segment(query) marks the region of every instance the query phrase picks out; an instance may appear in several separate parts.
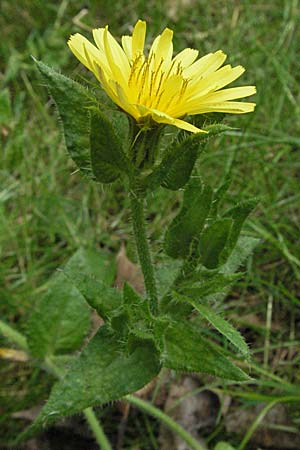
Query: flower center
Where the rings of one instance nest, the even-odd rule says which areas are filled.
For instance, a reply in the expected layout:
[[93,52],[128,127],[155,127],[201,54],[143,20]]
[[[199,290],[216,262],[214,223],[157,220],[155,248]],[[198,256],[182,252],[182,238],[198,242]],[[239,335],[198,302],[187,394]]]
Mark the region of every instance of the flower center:
[[158,109],[164,112],[168,111],[172,105],[181,101],[186,91],[189,80],[183,77],[183,69],[180,62],[173,59],[172,64],[166,64],[166,61],[162,58],[157,62],[155,53],[151,53],[147,59],[143,54],[140,54],[132,61],[130,74],[128,80],[128,85],[130,93],[130,99],[132,103],[143,105],[149,108]]

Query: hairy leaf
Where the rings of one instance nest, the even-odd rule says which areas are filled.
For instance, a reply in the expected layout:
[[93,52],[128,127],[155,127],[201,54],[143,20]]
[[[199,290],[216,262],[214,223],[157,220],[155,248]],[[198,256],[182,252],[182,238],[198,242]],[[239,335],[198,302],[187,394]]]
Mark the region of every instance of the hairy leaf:
[[204,128],[206,131],[207,127],[209,127],[213,125],[214,126],[220,126],[224,127],[226,132],[226,129],[231,129],[231,128],[221,123],[226,115],[225,113],[205,113],[207,114],[203,114],[193,115],[189,117],[188,116],[188,121],[199,128]]
[[76,82],[59,73],[45,64],[39,61],[35,61],[40,72],[57,107],[60,118],[62,123],[66,146],[67,150],[81,172],[88,177],[93,177],[91,169],[90,152],[90,111],[89,109],[95,100],[83,86]]
[[235,273],[239,268],[253,252],[255,248],[259,243],[260,239],[248,236],[241,236],[238,240],[236,245],[225,264],[220,268],[220,272],[226,274]]
[[81,264],[79,260],[76,264],[68,264],[63,272],[68,280],[82,295],[88,304],[97,311],[100,316],[105,320],[110,319],[116,314],[123,302],[121,293],[117,289],[110,287],[115,279],[116,265],[110,256],[106,253],[90,252],[86,261],[83,259]]
[[249,356],[249,349],[244,339],[238,331],[228,322],[224,319],[211,308],[209,306],[201,304],[201,302],[181,295],[175,294],[175,297],[182,301],[187,302],[192,304],[194,308],[198,311],[200,315],[204,318],[233,344],[244,356]]
[[225,247],[231,231],[233,223],[233,219],[226,218],[224,219],[218,219],[205,229],[200,238],[199,243],[200,262],[207,268],[212,269],[218,267],[221,262],[220,257]]
[[116,272],[116,264],[114,259],[114,255],[102,249],[100,251],[92,249],[81,248],[71,257],[63,269],[63,273],[73,274],[73,277],[86,274],[93,278],[101,281],[105,284],[109,286],[113,283],[115,278]]
[[230,175],[227,175],[223,182],[221,184],[214,193],[212,205],[210,213],[210,217],[215,218],[217,217],[218,209],[221,201],[228,190],[232,181]]
[[75,286],[82,295],[88,304],[105,320],[109,320],[117,314],[119,309],[122,305],[123,301],[121,293],[116,289],[109,286],[105,283],[96,279],[88,274],[81,273],[77,273],[74,271],[70,272],[66,269],[65,274],[74,287]]
[[160,365],[158,355],[154,347],[150,342],[144,341],[137,343],[132,353],[127,355],[116,337],[106,326],[102,326],[80,355],[74,362],[64,378],[55,385],[48,401],[37,418],[27,435],[41,427],[56,421],[61,417],[81,412],[88,407],[102,405],[121,398],[130,393],[137,391],[154,378],[160,372]]
[[29,349],[34,357],[42,358],[49,355],[69,352],[75,350],[81,345],[90,325],[90,311],[83,297],[73,285],[65,278],[63,274],[57,274],[50,282],[46,292],[37,303],[29,321],[27,333]]
[[215,345],[203,337],[197,328],[190,323],[176,322],[167,329],[165,335],[165,345],[164,352],[162,356],[163,360],[163,365],[174,370],[191,371],[208,373],[218,377],[235,381],[246,381],[250,378],[240,369],[233,364],[217,349]]
[[213,273],[209,274],[208,271],[200,271],[195,274],[189,279],[180,285],[178,291],[193,298],[198,299],[204,298],[212,294],[224,291],[224,289],[231,285],[234,282],[241,277],[242,273],[233,274],[229,275],[225,275],[221,273]]
[[194,180],[189,185],[185,192],[182,208],[170,225],[166,233],[165,240],[165,250],[168,255],[174,258],[186,258],[190,252],[190,247],[193,240],[194,239],[199,237],[210,209],[212,197],[212,189],[208,186],[204,186],[202,187],[198,180]]
[[[70,280],[61,272],[55,274],[50,280],[45,293],[37,303],[29,322],[28,331],[28,343],[30,350],[34,356],[42,358],[47,355],[58,354],[72,351],[76,349],[81,345],[90,325],[90,310],[83,296]],[[76,273],[78,277],[84,274],[104,279],[110,283],[114,275],[114,266],[107,255],[91,250],[79,249],[69,260],[64,269],[66,273]]]
[[152,191],[161,185],[172,190],[177,190],[184,186],[188,181],[194,166],[196,160],[200,153],[203,149],[208,138],[208,134],[202,133],[198,133],[193,135],[190,134],[179,142],[177,139],[171,143],[165,151],[165,154],[159,166],[147,177],[146,182],[147,185]]
[[158,293],[161,298],[169,292],[178,274],[181,266],[181,262],[177,260],[171,260],[169,259],[157,265],[156,272],[157,285]]
[[251,212],[256,207],[258,202],[257,199],[251,199],[242,202],[232,208],[224,214],[223,218],[230,218],[234,221],[225,247],[222,253],[221,258],[224,263],[233,250],[237,242],[243,225],[245,221]]
[[215,125],[210,125],[205,128],[206,133],[188,134],[184,132],[180,133],[178,137],[175,141],[173,141],[165,151],[165,154],[160,164],[148,177],[146,181],[149,188],[153,190],[160,185],[171,190],[177,190],[183,187],[189,180],[196,161],[199,156],[204,149],[207,143],[210,138],[230,129],[230,127],[220,124],[213,124]]
[[147,300],[138,295],[136,292],[129,284],[125,283],[124,288],[124,309],[127,314],[129,331],[137,337],[144,339],[153,339],[153,323],[148,304]]
[[130,173],[131,169],[130,163],[123,151],[122,144],[116,134],[110,121],[99,110],[93,109],[91,112],[91,131],[90,136],[91,158],[92,170],[97,181],[104,183],[109,183],[117,179],[121,172]]

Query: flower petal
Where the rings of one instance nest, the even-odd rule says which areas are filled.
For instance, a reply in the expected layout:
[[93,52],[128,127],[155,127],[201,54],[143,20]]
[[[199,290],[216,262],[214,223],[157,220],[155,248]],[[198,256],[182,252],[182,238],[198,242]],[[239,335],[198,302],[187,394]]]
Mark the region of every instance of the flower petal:
[[115,87],[114,88],[116,92],[118,98],[119,104],[120,107],[131,115],[136,119],[137,119],[139,115],[136,109],[135,105],[131,104],[128,99],[121,85],[113,80],[110,80],[110,84]]
[[193,100],[188,103],[188,114],[198,114],[199,108],[201,109],[204,107],[216,104],[217,103],[221,103],[236,99],[247,97],[252,95],[256,93],[256,89],[255,86],[243,86],[212,92],[203,97],[198,98]]
[[130,71],[130,68],[128,60],[123,50],[109,32],[107,25],[103,32],[103,43],[106,56],[110,67],[113,74],[113,79],[127,91],[128,85],[128,79]]
[[132,36],[132,55],[134,60],[139,55],[144,53],[144,47],[146,32],[146,22],[139,19],[134,28]]
[[189,67],[196,59],[197,58],[199,53],[198,50],[192,49],[190,48],[186,48],[175,56],[172,61],[175,61],[180,64],[183,69],[185,69]]
[[200,77],[203,77],[215,71],[220,67],[221,67],[225,60],[226,60],[227,56],[223,51],[219,50],[219,51],[205,55],[193,64],[184,70],[183,76],[188,78],[192,78],[196,80]]
[[162,87],[162,94],[158,98],[154,108],[157,108],[159,104],[161,110],[167,111],[170,108],[172,103],[176,104],[176,100],[178,100],[184,81],[180,75],[172,75],[166,79]]
[[141,114],[141,117],[145,117],[149,115],[151,115],[152,118],[155,122],[167,124],[175,126],[178,128],[195,133],[201,132],[206,133],[208,133],[205,131],[200,129],[189,123],[179,119],[176,119],[168,115],[161,111],[152,108],[148,108],[142,105],[136,105]]
[[166,28],[161,35],[158,36],[154,41],[151,47],[149,54],[149,60],[152,60],[153,70],[157,70],[157,69],[161,64],[165,67],[169,65],[171,61],[173,52],[173,45],[172,41],[173,35],[173,31],[167,28]]
[[245,69],[241,66],[237,66],[233,68],[229,65],[226,65],[212,74],[207,76],[196,83],[189,83],[188,88],[186,94],[186,100],[190,101],[197,100],[211,92],[214,92],[220,89],[234,81],[238,78],[244,73]]
[[214,112],[218,112],[236,114],[241,114],[255,111],[254,110],[256,105],[257,104],[248,102],[219,102],[221,103],[204,104],[202,105],[200,104],[198,109],[196,108],[188,113],[191,115],[200,114]]
[[255,94],[256,92],[256,87],[254,86],[240,86],[242,87],[237,87],[226,89],[220,90],[209,94],[202,99],[201,102],[206,103],[218,102],[222,102],[235,99],[244,98]]
[[123,49],[117,42],[108,30],[108,26],[104,27],[106,28],[101,28],[93,30],[93,36],[96,43],[99,49],[103,51],[106,55],[109,64],[114,71],[117,66],[124,74],[124,75],[128,76],[130,71],[130,67],[128,59]]
[[123,36],[122,37],[122,46],[127,57],[130,62],[132,59],[132,37],[130,36],[125,35]]
[[173,31],[167,28],[153,41],[148,58],[144,54],[144,49],[146,33],[146,21],[138,20],[133,30],[132,36],[123,36],[121,47],[109,32],[108,27],[92,30],[97,48],[80,34],[72,35],[68,43],[70,48],[77,58],[96,75],[106,92],[118,106],[131,115],[139,122],[143,122],[146,117],[151,117],[155,122],[169,124],[193,132],[204,131],[179,118],[189,115],[213,112],[244,113],[254,111],[255,103],[236,102],[232,100],[248,97],[256,92],[254,86],[244,86],[226,89],[222,89],[233,82],[244,72],[244,68],[240,66],[232,68],[229,64],[221,68],[227,56],[220,50],[204,56],[197,61],[198,51],[187,47],[172,59],[173,49],[172,43]]
[[[90,71],[94,72],[93,61],[95,60],[100,65],[103,61],[103,56],[100,51],[83,36],[77,32],[75,35],[71,35],[68,41],[68,45],[71,50],[80,62],[87,67]],[[90,58],[89,61],[86,56],[85,47],[89,54]]]

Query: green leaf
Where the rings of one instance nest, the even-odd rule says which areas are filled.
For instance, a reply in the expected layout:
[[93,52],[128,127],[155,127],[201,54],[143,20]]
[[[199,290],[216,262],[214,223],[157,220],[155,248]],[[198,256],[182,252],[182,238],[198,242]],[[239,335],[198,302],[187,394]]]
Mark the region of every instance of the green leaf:
[[[225,113],[205,113],[207,114],[203,114],[193,115],[189,117],[188,116],[188,121],[197,127],[202,129],[206,129],[208,127],[212,125],[218,125],[216,126],[222,125],[221,121],[222,122],[226,115]],[[226,127],[226,125],[223,125],[224,126]]]
[[181,261],[167,259],[161,263],[157,265],[156,274],[157,286],[159,297],[162,298],[170,291],[170,289],[178,275],[179,271],[181,267]]
[[199,241],[199,246],[200,260],[203,265],[209,269],[213,269],[217,267],[222,263],[220,257],[224,249],[230,234],[234,220],[227,218],[224,219],[218,219],[205,229],[202,234]]
[[224,196],[228,190],[230,186],[232,180],[230,175],[227,175],[224,180],[214,193],[212,205],[210,213],[210,217],[215,218],[216,218],[218,211],[219,205]]
[[[127,149],[130,144],[129,124],[128,115],[123,111],[118,109],[114,109],[114,104],[111,100],[112,105],[105,109],[105,115],[109,120],[113,127],[115,133],[122,144],[122,149]],[[102,107],[101,110],[102,112]]]
[[224,274],[220,273],[216,270],[211,270],[205,269],[202,265],[196,272],[180,281],[173,288],[173,292],[171,292],[161,300],[160,306],[161,310],[168,314],[174,319],[187,318],[191,315],[193,308],[190,304],[181,302],[179,303],[174,297],[174,292],[190,297],[193,299],[206,303],[210,300],[223,293],[227,293],[231,284],[241,277],[242,273],[232,274]]
[[238,331],[228,322],[219,315],[211,308],[207,306],[200,303],[201,299],[197,301],[181,295],[175,294],[175,298],[185,302],[191,303],[198,312],[204,318],[216,329],[224,336],[245,356],[249,356],[249,349],[244,339]]
[[153,339],[153,323],[149,308],[149,305],[146,299],[139,296],[133,288],[129,284],[125,283],[123,292],[124,298],[124,310],[126,311],[128,318],[128,322],[129,332],[142,339]]
[[147,185],[152,191],[161,185],[167,189],[176,190],[181,188],[188,182],[196,160],[203,149],[208,138],[208,134],[202,133],[198,133],[196,134],[188,135],[188,137],[178,142],[177,138],[165,151],[165,154],[159,166],[147,177],[146,182]]
[[233,447],[229,444],[225,442],[219,442],[214,448],[214,450],[235,450],[234,447]]
[[121,141],[118,138],[109,120],[99,110],[93,109],[91,112],[91,132],[90,136],[91,158],[92,170],[97,181],[104,183],[108,183],[112,182],[118,178],[121,172],[129,174],[132,170],[131,165],[128,159],[124,154]]
[[246,236],[241,236],[238,240],[236,245],[233,251],[224,265],[220,268],[220,272],[225,274],[229,274],[235,272],[245,261],[252,253],[257,245],[260,243],[260,239],[252,237]]
[[165,345],[164,352],[162,356],[164,366],[176,370],[202,372],[211,374],[218,377],[235,381],[246,381],[250,379],[244,372],[233,364],[218,350],[214,344],[203,337],[197,328],[195,328],[190,322],[180,322],[172,323],[165,333]]
[[65,266],[63,272],[70,275],[72,273],[74,277],[81,274],[90,276],[97,280],[101,280],[105,285],[111,286],[115,280],[116,272],[115,256],[113,254],[101,249],[100,251],[92,249],[80,248],[69,260]]
[[240,203],[226,212],[223,216],[225,218],[232,218],[233,222],[229,237],[223,252],[222,251],[221,259],[225,262],[234,248],[238,240],[243,225],[245,221],[249,215],[257,205],[258,201],[257,199],[250,199]]
[[88,407],[99,406],[121,398],[140,389],[154,378],[160,372],[160,367],[158,354],[153,345],[147,341],[137,342],[132,354],[126,354],[118,339],[109,330],[106,326],[102,326],[80,355],[74,362],[64,378],[55,385],[47,403],[26,435],[30,434],[34,431],[57,420],[61,417],[81,412]]
[[194,273],[192,277],[186,280],[180,284],[178,291],[193,298],[204,298],[210,295],[215,294],[222,291],[229,286],[238,279],[241,278],[242,273],[235,274],[225,275],[221,273],[217,273],[214,271],[203,271]]
[[249,349],[244,339],[240,333],[228,322],[219,315],[214,312],[214,310],[205,305],[201,305],[195,302],[193,304],[195,308],[200,314],[203,317],[215,328],[224,336],[241,352],[244,357],[249,357]]
[[70,352],[79,348],[88,331],[90,324],[90,311],[83,297],[74,286],[70,284],[63,274],[59,274],[52,278],[46,292],[38,302],[30,319],[27,333],[29,349],[34,357],[43,358],[48,355]]
[[122,306],[123,301],[121,293],[115,288],[110,287],[106,284],[94,278],[89,275],[80,273],[65,271],[66,276],[69,280],[78,290],[82,295],[87,303],[94,309],[96,310],[100,317],[105,320],[110,320],[117,315],[119,315],[119,311]]
[[[47,355],[58,354],[72,351],[80,347],[84,338],[89,330],[90,322],[90,310],[83,296],[70,280],[65,276],[64,272],[60,272],[51,278],[47,287],[47,291],[37,303],[29,322],[28,331],[28,343],[30,350],[35,357],[44,357]],[[64,269],[66,274],[74,273],[80,279],[80,275],[89,274],[89,276],[99,277],[111,283],[114,277],[114,266],[108,256],[95,251],[89,250],[79,249],[69,260]]]
[[201,186],[198,180],[193,180],[187,188],[184,194],[183,204],[182,208],[169,227],[166,233],[164,247],[167,254],[173,258],[186,258],[189,254],[192,241],[200,236],[201,232],[210,209],[212,197],[212,189],[208,186]]
[[84,175],[92,177],[90,154],[90,113],[89,109],[95,100],[83,86],[59,73],[42,62],[35,60],[37,66],[56,105],[62,123],[66,146],[71,157]]
[[[232,276],[233,273],[238,270],[240,266],[244,263],[251,254],[260,241],[259,239],[245,236],[241,236],[238,241],[233,251],[229,257],[225,264],[220,267],[219,272],[227,276]],[[208,296],[206,300],[213,301],[221,302],[226,296],[228,292],[229,288],[224,288],[224,291],[219,293],[213,294]]]
[[99,315],[105,320],[109,320],[116,315],[123,302],[121,293],[116,289],[110,287],[115,279],[116,266],[111,256],[105,253],[93,252],[85,253],[85,258],[82,259],[82,264],[78,259],[76,264],[68,264],[63,272],[68,280],[81,294],[89,305],[96,310]]
[[217,135],[225,132],[234,130],[234,128],[224,124],[220,123],[212,123],[208,125],[203,129],[208,132],[210,137],[215,136]]

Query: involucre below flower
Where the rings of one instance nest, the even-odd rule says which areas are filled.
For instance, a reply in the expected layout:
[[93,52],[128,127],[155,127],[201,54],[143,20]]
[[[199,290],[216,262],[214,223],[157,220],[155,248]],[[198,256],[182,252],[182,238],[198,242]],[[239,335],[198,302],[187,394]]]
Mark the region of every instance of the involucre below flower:
[[144,53],[144,49],[146,33],[146,22],[139,20],[135,25],[132,36],[123,36],[121,47],[108,30],[108,26],[93,30],[93,35],[96,46],[92,44],[83,36],[78,33],[70,37],[68,44],[71,50],[81,63],[94,73],[104,89],[113,101],[136,120],[141,125],[147,122],[149,118],[158,123],[170,124],[182,129],[196,133],[202,130],[181,119],[187,115],[195,115],[214,112],[233,113],[238,114],[252,112],[256,103],[231,101],[253,95],[256,91],[255,86],[246,86],[222,89],[242,75],[245,70],[242,66],[231,67],[231,65],[222,66],[227,56],[220,50],[206,55],[197,60],[198,51],[187,47],[173,58],[173,31],[167,28],[154,40],[147,57]]

